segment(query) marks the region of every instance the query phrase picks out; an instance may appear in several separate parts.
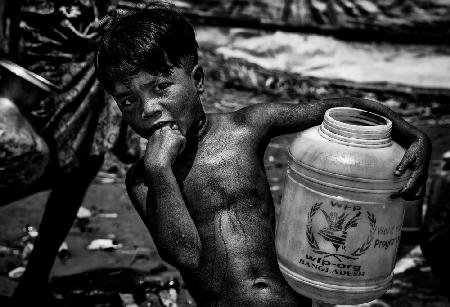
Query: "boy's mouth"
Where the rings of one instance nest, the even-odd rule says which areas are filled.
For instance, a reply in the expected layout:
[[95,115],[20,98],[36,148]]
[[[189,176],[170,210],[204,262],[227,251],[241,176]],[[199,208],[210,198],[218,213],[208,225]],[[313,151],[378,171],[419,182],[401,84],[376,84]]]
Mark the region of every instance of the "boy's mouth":
[[169,126],[172,129],[178,129],[178,126],[175,121],[161,121],[152,125],[149,131],[149,137],[153,135],[153,133],[165,126]]

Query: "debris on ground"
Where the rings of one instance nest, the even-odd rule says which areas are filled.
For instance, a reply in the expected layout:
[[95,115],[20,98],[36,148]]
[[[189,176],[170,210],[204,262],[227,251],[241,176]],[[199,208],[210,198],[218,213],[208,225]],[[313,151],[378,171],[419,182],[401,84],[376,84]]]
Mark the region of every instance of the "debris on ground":
[[74,224],[80,231],[81,232],[91,232],[93,227],[89,227],[89,225],[93,219],[97,218],[116,219],[119,217],[119,214],[115,212],[104,212],[104,211],[100,209],[101,210],[97,209],[94,205],[92,208],[88,208],[81,206],[78,211],[76,220],[75,220]]
[[27,225],[23,227],[23,235],[21,241],[22,250],[21,254],[22,260],[26,265],[26,263],[34,247],[34,242],[38,235],[38,231],[32,226],[31,225]]
[[409,269],[414,267],[424,262],[424,260],[422,256],[422,252],[420,248],[420,246],[416,246],[405,256],[398,261],[397,262],[393,271],[394,275],[402,273]]
[[159,291],[159,296],[162,304],[166,307],[177,307],[177,300],[179,292],[180,286],[179,281],[176,279],[172,280],[170,280],[163,288],[163,289]]
[[101,184],[111,184],[116,183],[122,181],[122,180],[117,174],[100,171],[97,175],[95,179],[95,182]]
[[119,295],[122,301],[123,307],[139,307],[136,303],[134,299],[134,298],[133,294],[127,293],[119,293]]
[[25,271],[25,267],[21,266],[19,266],[12,270],[8,273],[8,277],[13,280],[17,280],[20,279]]
[[70,258],[71,254],[67,242],[64,241],[61,245],[58,251],[58,257],[61,259],[66,259]]
[[10,247],[4,246],[0,246],[0,256],[15,255],[17,256],[21,253],[16,249]]
[[96,239],[92,241],[91,241],[87,247],[85,247],[89,250],[95,250],[110,251],[122,248],[122,244],[118,243],[116,240],[110,239]]
[[177,300],[178,294],[175,289],[167,289],[169,290],[164,290],[159,292],[159,296],[163,306],[168,307],[177,307]]
[[85,207],[81,206],[78,211],[77,214],[77,218],[80,219],[86,219],[91,217],[92,215],[92,214],[91,210]]
[[114,219],[119,217],[118,213],[110,212],[112,213],[98,213],[98,215],[97,216],[101,218],[109,218]]

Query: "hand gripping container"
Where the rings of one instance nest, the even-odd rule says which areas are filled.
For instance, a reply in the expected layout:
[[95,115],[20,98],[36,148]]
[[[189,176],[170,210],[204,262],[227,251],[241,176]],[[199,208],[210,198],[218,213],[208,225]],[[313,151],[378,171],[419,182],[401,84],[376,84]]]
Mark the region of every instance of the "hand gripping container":
[[373,113],[358,109],[340,107],[330,109],[326,112],[322,124],[299,133],[289,148],[289,160],[283,197],[277,216],[276,229],[276,248],[279,266],[286,280],[295,291],[310,298],[330,303],[341,304],[355,304],[371,301],[381,296],[390,286],[392,281],[397,249],[400,239],[404,214],[404,201],[400,199],[391,199],[390,195],[403,187],[409,176],[395,177],[394,172],[404,154],[405,150],[391,139],[392,122],[388,119]]

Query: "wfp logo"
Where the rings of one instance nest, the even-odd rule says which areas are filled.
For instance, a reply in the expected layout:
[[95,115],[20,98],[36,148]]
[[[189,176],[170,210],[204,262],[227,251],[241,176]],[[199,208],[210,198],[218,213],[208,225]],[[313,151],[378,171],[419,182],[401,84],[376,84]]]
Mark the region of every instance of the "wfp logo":
[[[331,201],[331,210],[324,210],[322,202],[313,204],[308,214],[308,220],[306,228],[306,236],[309,245],[315,253],[324,255],[323,259],[330,257],[335,258],[342,263],[342,259],[350,259],[355,260],[367,252],[374,238],[376,227],[376,220],[373,213],[366,211],[366,216],[369,223],[369,233],[365,240],[355,249],[349,251],[347,247],[347,239],[350,232],[355,231],[360,231],[358,228],[359,224],[365,217],[359,206],[351,206],[337,202]],[[313,231],[313,220],[320,215],[327,223],[317,231]],[[316,234],[326,242],[329,242],[333,248],[333,250],[322,248],[316,238]],[[346,210],[350,210],[349,214]]]

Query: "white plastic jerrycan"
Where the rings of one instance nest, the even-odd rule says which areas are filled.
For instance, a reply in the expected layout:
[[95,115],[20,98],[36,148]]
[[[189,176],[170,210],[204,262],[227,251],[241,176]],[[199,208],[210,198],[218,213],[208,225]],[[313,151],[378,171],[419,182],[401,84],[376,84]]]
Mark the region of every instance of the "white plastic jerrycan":
[[405,150],[391,139],[392,122],[386,118],[367,111],[351,108],[339,107],[330,109],[326,112],[322,124],[299,133],[289,149],[289,160],[283,196],[276,223],[276,248],[280,269],[288,283],[299,293],[313,299],[336,304],[354,304],[372,301],[386,292],[392,281],[397,249],[400,239],[404,214],[404,201],[400,199],[391,199],[390,195],[405,185],[409,175],[405,175],[399,178],[393,174],[404,154]]

